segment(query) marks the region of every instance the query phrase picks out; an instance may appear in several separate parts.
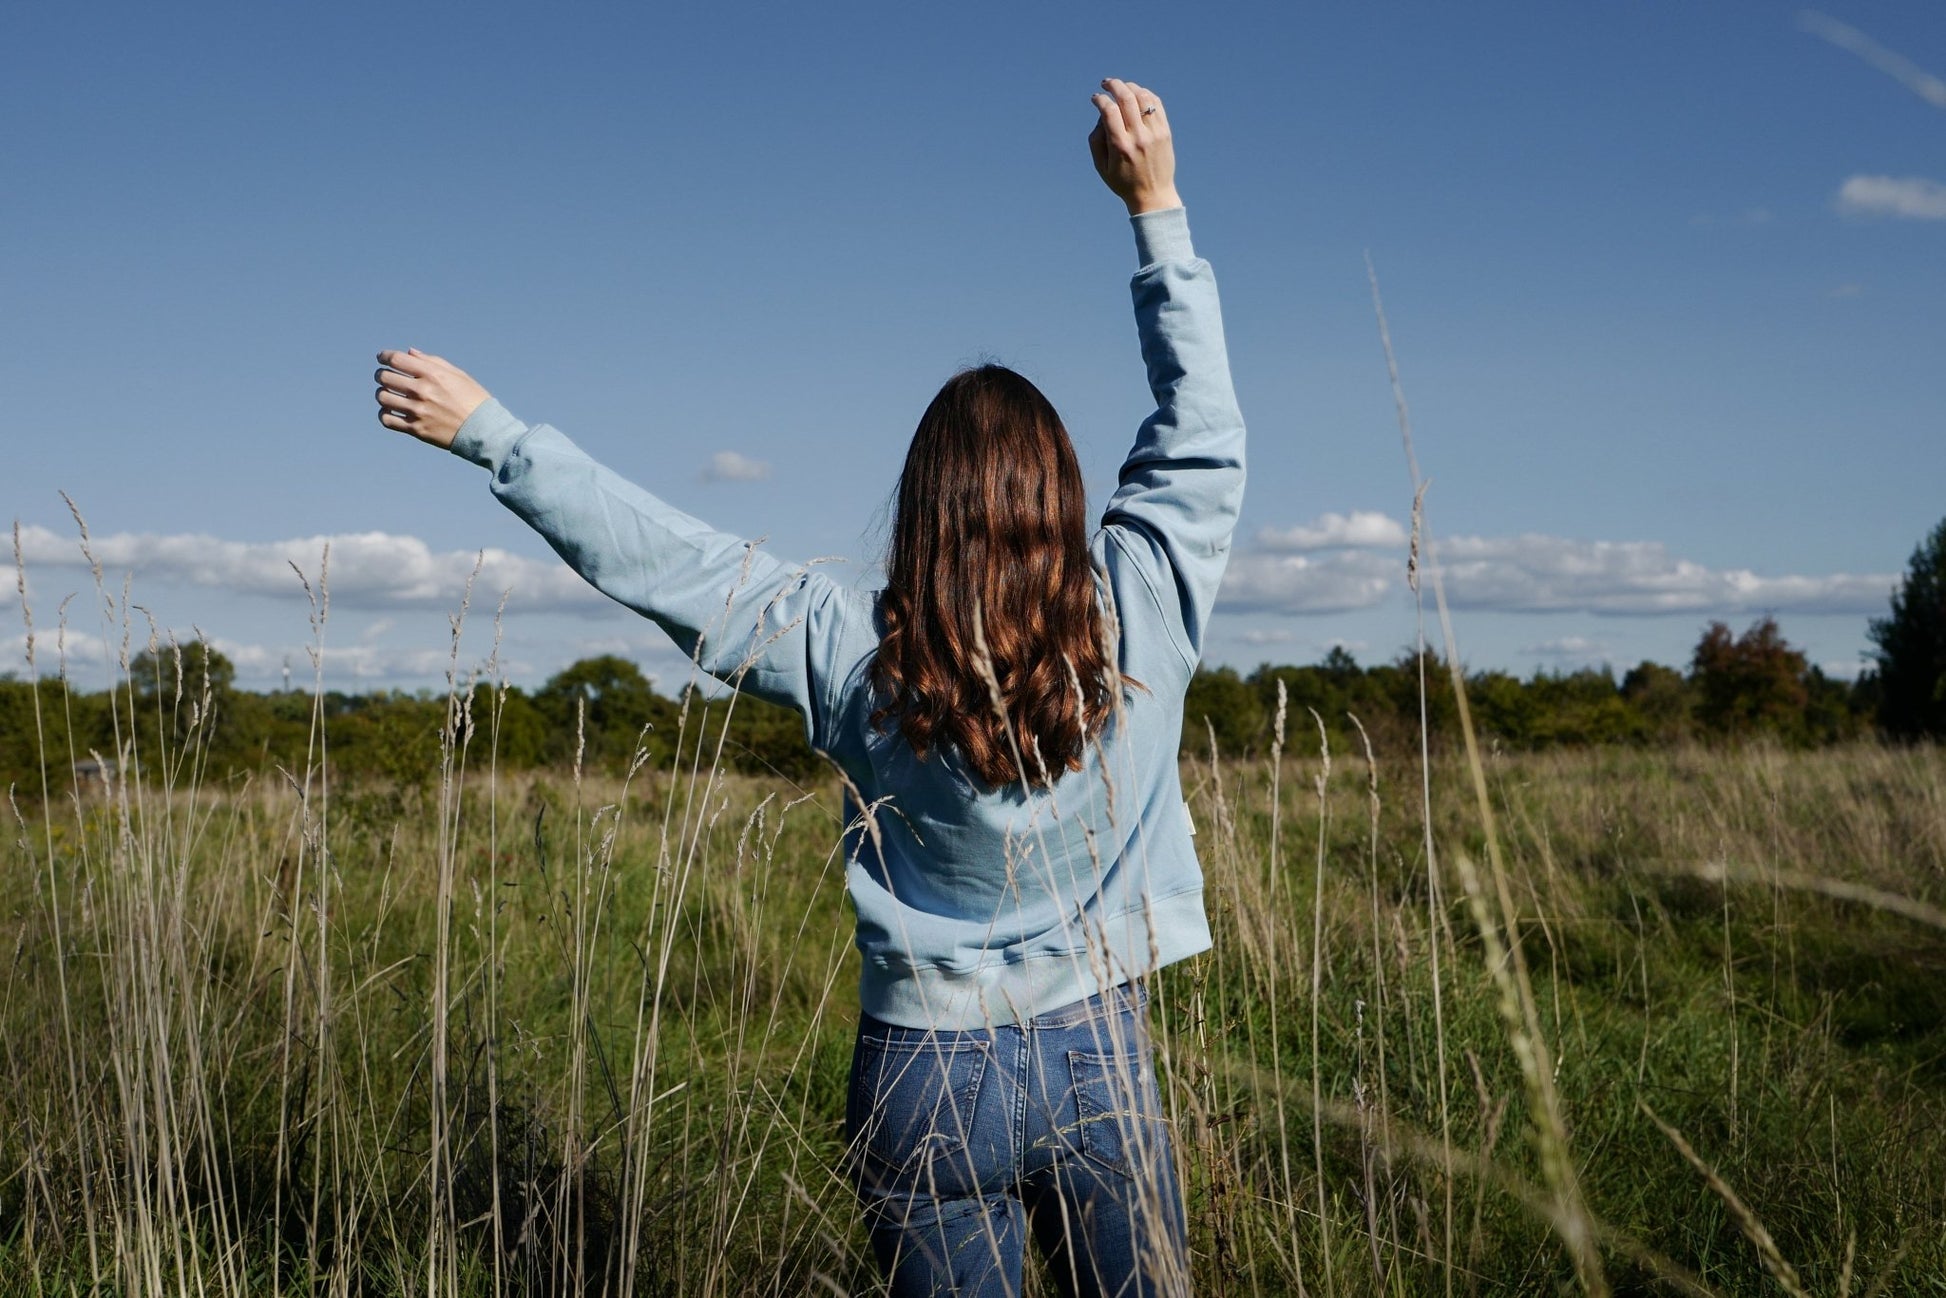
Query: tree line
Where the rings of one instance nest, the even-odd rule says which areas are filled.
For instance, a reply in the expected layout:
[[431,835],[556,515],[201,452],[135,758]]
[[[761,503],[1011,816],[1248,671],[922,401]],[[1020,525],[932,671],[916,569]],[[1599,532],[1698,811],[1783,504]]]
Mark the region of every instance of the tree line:
[[[1535,673],[1525,679],[1497,669],[1462,673],[1472,721],[1483,744],[1525,750],[1564,746],[1744,741],[1763,738],[1795,746],[1822,745],[1865,737],[1875,731],[1875,693],[1870,675],[1851,683],[1831,678],[1783,639],[1774,622],[1766,617],[1739,635],[1720,622],[1706,629],[1687,672],[1646,660],[1618,677],[1611,667]],[[1417,750],[1422,730],[1435,749],[1458,741],[1461,726],[1451,671],[1439,655],[1404,653],[1391,662],[1362,667],[1345,649],[1334,649],[1321,663],[1307,666],[1264,665],[1247,674],[1228,667],[1200,670],[1192,681],[1185,705],[1184,754],[1262,756],[1277,742],[1279,707],[1286,750],[1316,751],[1322,742],[1338,753],[1359,752],[1366,738],[1381,755]]]
[[[1720,620],[1706,626],[1684,671],[1645,660],[1618,678],[1611,667],[1536,674],[1525,680],[1500,670],[1464,673],[1467,700],[1482,741],[1528,750],[1559,745],[1737,742],[1761,738],[1799,747],[1836,743],[1874,735],[1897,741],[1946,739],[1946,525],[1944,519],[1915,549],[1885,617],[1870,620],[1871,666],[1851,682],[1831,678],[1786,641],[1773,617],[1762,617],[1739,634]],[[1390,663],[1363,668],[1344,650],[1333,650],[1322,663],[1305,667],[1263,666],[1245,676],[1230,668],[1201,669],[1191,684],[1185,711],[1184,748],[1243,756],[1266,751],[1276,742],[1280,707],[1286,744],[1347,743],[1361,726],[1379,751],[1395,752],[1424,733],[1434,745],[1452,741],[1460,727],[1450,671],[1434,655],[1409,653]]]
[[[0,783],[22,799],[63,792],[97,760],[118,764],[130,750],[178,781],[306,769],[321,755],[334,773],[409,789],[437,781],[443,745],[465,746],[475,767],[490,759],[504,769],[559,768],[619,774],[637,761],[661,769],[691,762],[806,781],[823,767],[795,713],[748,696],[708,698],[692,688],[667,698],[627,659],[609,655],[580,660],[533,690],[481,684],[460,693],[250,691],[236,688],[234,665],[208,644],[199,642],[138,654],[116,691],[77,692],[61,681],[0,678]],[[1773,618],[1761,618],[1739,634],[1720,621],[1706,626],[1684,670],[1646,661],[1618,676],[1608,667],[1517,676],[1496,669],[1464,673],[1467,699],[1482,742],[1523,750],[1569,745],[1766,741],[1808,747],[1878,735],[1901,740],[1946,737],[1946,524],[1944,520],[1916,551],[1887,617],[1870,622],[1875,663],[1853,682],[1831,678],[1786,641]],[[1293,752],[1323,742],[1352,753],[1361,728],[1380,754],[1416,750],[1422,731],[1436,747],[1458,738],[1458,709],[1447,665],[1428,652],[1368,666],[1336,648],[1316,665],[1200,668],[1186,695],[1182,742],[1185,755],[1259,756],[1277,743],[1281,708],[1284,744]]]
[[222,653],[200,642],[139,654],[117,689],[84,693],[56,679],[0,681],[0,781],[21,797],[63,792],[104,762],[119,770],[130,750],[149,777],[164,775],[179,784],[304,770],[321,759],[333,777],[369,780],[400,789],[429,788],[440,778],[443,748],[464,749],[467,766],[478,771],[490,761],[506,771],[545,768],[620,775],[637,763],[666,771],[680,760],[805,781],[822,768],[795,713],[748,696],[708,698],[692,689],[672,698],[659,694],[635,662],[611,655],[579,660],[535,690],[481,683],[455,692],[250,691],[234,686],[235,668]]

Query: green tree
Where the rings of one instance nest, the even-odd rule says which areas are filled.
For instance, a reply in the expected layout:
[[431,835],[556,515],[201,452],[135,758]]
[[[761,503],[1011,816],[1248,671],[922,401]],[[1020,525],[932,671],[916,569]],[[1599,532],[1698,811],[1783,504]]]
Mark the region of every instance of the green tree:
[[1214,668],[1198,667],[1185,694],[1182,745],[1185,752],[1207,757],[1212,733],[1220,756],[1240,757],[1254,751],[1268,733],[1269,720],[1256,692],[1232,667],[1225,666]]
[[1604,744],[1621,742],[1634,738],[1638,731],[1637,719],[1627,705],[1608,665],[1598,668],[1589,667],[1561,673],[1536,673],[1527,685],[1536,719],[1529,746]]
[[774,775],[798,783],[809,779],[828,769],[809,744],[804,718],[794,709],[771,703],[748,693],[723,694],[706,702],[696,690],[689,699],[689,715],[683,746],[685,764],[700,751],[702,764],[708,765],[720,748],[723,761],[732,768],[749,773]]
[[1805,655],[1786,643],[1773,618],[1766,616],[1752,625],[1742,636],[1735,636],[1721,621],[1709,623],[1693,654],[1690,680],[1697,693],[1696,716],[1707,732],[1737,739],[1761,732],[1795,740],[1804,738],[1804,715],[1809,693],[1804,682],[1808,667]]
[[1507,746],[1529,746],[1537,730],[1538,676],[1534,685],[1525,685],[1515,676],[1503,671],[1484,671],[1470,675],[1467,681],[1468,698],[1479,733],[1485,739],[1496,739]]
[[477,764],[489,756],[502,768],[526,770],[545,762],[548,740],[548,720],[536,701],[518,686],[508,686],[503,693],[488,684],[476,685],[472,705],[472,713],[476,730],[471,760]]
[[200,702],[202,695],[227,696],[234,688],[235,668],[227,657],[204,640],[197,640],[142,650],[129,665],[129,684],[138,701],[153,704],[159,700],[166,706],[184,706]]
[[649,744],[651,762],[660,763],[674,753],[676,705],[656,694],[637,664],[614,654],[579,660],[548,680],[532,699],[549,728],[546,757],[560,765],[574,761],[578,744],[583,746],[582,761],[590,769],[624,770],[641,744]]
[[1901,585],[1891,596],[1890,616],[1869,622],[1868,636],[1876,644],[1878,721],[1888,733],[1903,738],[1946,737],[1946,519],[1915,550]]
[[399,791],[432,791],[441,773],[441,744],[447,716],[447,699],[393,692],[377,698],[358,715],[364,723],[356,743],[345,744],[339,759],[377,777],[383,784]]
[[1621,685],[1621,697],[1635,716],[1637,733],[1654,742],[1673,743],[1689,737],[1692,727],[1692,690],[1680,671],[1645,659],[1626,674]]
[[36,681],[9,679],[0,682],[0,795],[10,795],[22,802],[39,801],[45,780],[47,793],[57,798],[70,788],[74,762],[87,759],[90,746],[112,758],[112,744],[101,738],[102,696],[71,694],[65,681],[46,677]]
[[128,681],[134,704],[134,723],[139,740],[138,759],[146,763],[160,759],[172,765],[186,756],[185,745],[201,746],[210,766],[233,765],[239,761],[248,742],[235,723],[235,667],[228,658],[202,638],[141,651],[129,664]]
[[1871,712],[1866,696],[1852,684],[1830,677],[1818,666],[1812,665],[1804,677],[1807,699],[1804,715],[1806,739],[1818,744],[1828,744],[1856,738],[1868,731]]
[[1365,672],[1354,705],[1382,751],[1416,754],[1422,728],[1434,750],[1459,736],[1457,702],[1448,663],[1430,648],[1420,651],[1404,651],[1391,663],[1374,666]]
[[[1283,684],[1286,691],[1286,745],[1294,750],[1311,748],[1316,744],[1315,728],[1309,714],[1314,710],[1324,723],[1335,750],[1355,752],[1356,742],[1350,714],[1369,727],[1376,722],[1364,694],[1364,673],[1350,653],[1341,646],[1334,646],[1320,663],[1306,666],[1283,666],[1261,665],[1247,680],[1256,693],[1267,737],[1277,708],[1277,685]],[[1206,751],[1206,735],[1201,743]]]

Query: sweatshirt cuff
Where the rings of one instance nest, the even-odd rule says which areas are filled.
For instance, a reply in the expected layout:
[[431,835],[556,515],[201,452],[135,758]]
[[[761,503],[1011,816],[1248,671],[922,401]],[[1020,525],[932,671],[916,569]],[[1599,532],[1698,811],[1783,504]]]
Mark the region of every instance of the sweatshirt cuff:
[[1140,265],[1144,267],[1166,261],[1193,260],[1194,256],[1185,208],[1179,207],[1131,215]]
[[504,459],[515,443],[529,429],[494,398],[490,397],[472,412],[457,431],[450,447],[452,453],[488,469],[494,469]]

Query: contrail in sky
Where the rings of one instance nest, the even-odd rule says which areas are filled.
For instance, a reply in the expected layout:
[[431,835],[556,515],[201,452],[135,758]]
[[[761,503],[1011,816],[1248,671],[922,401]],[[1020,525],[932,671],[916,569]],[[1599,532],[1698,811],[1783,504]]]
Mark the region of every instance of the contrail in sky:
[[1859,30],[1819,12],[1807,9],[1799,12],[1798,19],[1800,28],[1841,49],[1848,51],[1898,81],[1934,107],[1946,109],[1946,81],[1928,73],[1901,55],[1880,45]]

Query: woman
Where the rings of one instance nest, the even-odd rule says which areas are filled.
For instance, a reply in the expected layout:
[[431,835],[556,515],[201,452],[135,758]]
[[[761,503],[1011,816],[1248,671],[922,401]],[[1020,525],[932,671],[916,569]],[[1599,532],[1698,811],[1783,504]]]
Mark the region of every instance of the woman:
[[1079,468],[1060,418],[1031,382],[996,365],[964,372],[946,383],[917,426],[900,481],[886,589],[860,594],[706,527],[590,460],[554,428],[520,423],[457,367],[417,351],[380,353],[379,421],[490,468],[494,492],[596,587],[658,623],[713,676],[803,713],[811,743],[831,758],[847,782],[848,889],[856,910],[862,1005],[846,1118],[853,1174],[876,1252],[896,1294],[1019,1292],[1025,1235],[1033,1232],[1063,1293],[1153,1294],[1187,1292],[1186,1228],[1146,1030],[1146,976],[1211,944],[1176,758],[1185,688],[1196,664],[1242,498],[1244,432],[1232,393],[1212,272],[1192,252],[1163,104],[1139,84],[1104,80],[1089,144],[1099,175],[1130,210],[1140,266],[1132,285],[1141,347],[1157,409],[1142,425],[1092,543]]

